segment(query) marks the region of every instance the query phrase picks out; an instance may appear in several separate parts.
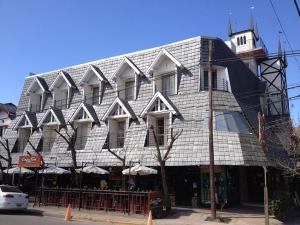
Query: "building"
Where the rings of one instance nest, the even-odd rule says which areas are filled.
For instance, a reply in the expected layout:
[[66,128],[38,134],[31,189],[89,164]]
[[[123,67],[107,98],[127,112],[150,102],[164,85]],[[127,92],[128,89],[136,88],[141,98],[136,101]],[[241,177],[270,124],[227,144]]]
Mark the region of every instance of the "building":
[[17,107],[12,103],[6,103],[4,104],[0,103],[0,137],[2,137],[4,135],[5,131],[13,119],[15,119],[16,115],[16,113]]
[[[273,96],[275,83],[271,84],[269,78],[274,74],[265,72],[274,67],[268,67],[274,60],[279,62],[278,70],[283,75],[286,61],[282,56],[269,60],[266,49],[252,23],[250,29],[233,33],[230,24],[229,29],[230,41],[226,42],[218,38],[201,36],[154,48],[100,60],[49,72],[26,77],[17,112],[18,116],[10,126],[4,137],[8,139],[12,153],[13,163],[17,164],[19,156],[30,152],[34,154],[28,141],[41,152],[47,164],[55,164],[62,167],[71,167],[71,159],[67,144],[55,130],[72,135],[71,123],[77,130],[76,148],[78,166],[82,163],[93,163],[99,166],[109,168],[112,173],[120,174],[121,161],[107,151],[107,147],[120,154],[126,153],[128,166],[131,162],[139,162],[146,166],[159,166],[154,156],[155,146],[153,135],[148,129],[153,125],[161,149],[165,149],[170,137],[170,130],[183,130],[182,134],[175,143],[167,163],[167,173],[171,191],[175,196],[177,205],[191,205],[196,199],[199,206],[209,203],[208,167],[209,163],[207,117],[208,119],[208,41],[213,40],[213,71],[214,149],[215,155],[217,192],[232,203],[261,202],[263,198],[263,190],[261,186],[263,179],[262,165],[275,166],[274,161],[281,149],[268,149],[268,153],[262,149],[257,137],[258,126],[257,115],[261,111],[270,117],[288,115],[287,98],[282,98],[282,91]],[[278,112],[273,107],[283,106]]]

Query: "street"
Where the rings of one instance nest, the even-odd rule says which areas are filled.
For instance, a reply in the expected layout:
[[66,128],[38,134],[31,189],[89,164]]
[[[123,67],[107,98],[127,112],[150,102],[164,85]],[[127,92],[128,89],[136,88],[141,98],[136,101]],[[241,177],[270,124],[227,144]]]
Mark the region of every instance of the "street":
[[43,216],[36,214],[27,214],[23,212],[0,212],[0,225],[59,225],[63,224],[82,225],[108,225],[103,223],[95,222],[82,222],[74,221],[68,222],[64,221],[64,218],[59,218]]

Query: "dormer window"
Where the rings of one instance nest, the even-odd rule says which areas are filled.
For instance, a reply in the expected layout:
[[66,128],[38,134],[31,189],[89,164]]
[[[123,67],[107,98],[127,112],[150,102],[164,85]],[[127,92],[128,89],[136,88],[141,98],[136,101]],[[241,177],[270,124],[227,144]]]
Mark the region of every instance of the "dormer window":
[[179,113],[175,107],[168,98],[163,95],[159,92],[157,92],[150,101],[146,107],[141,114],[141,117],[147,118],[147,128],[148,126],[147,136],[145,142],[145,146],[155,146],[155,142],[153,134],[149,128],[153,127],[158,141],[158,144],[163,146],[167,144],[168,140],[168,132],[172,123],[173,116],[179,115]]
[[36,77],[30,85],[26,93],[27,96],[29,96],[29,100],[28,111],[35,112],[39,112],[43,111],[43,110],[47,95],[49,93],[47,84],[46,83],[43,78],[37,77]]
[[105,84],[109,82],[107,80],[104,76],[100,69],[95,66],[91,65],[87,70],[84,75],[80,82],[80,86],[84,87],[83,88],[83,101],[88,104],[95,105],[100,105],[104,94]]
[[139,78],[141,74],[140,70],[134,65],[132,61],[131,61],[126,57],[125,56],[119,66],[115,72],[113,76],[113,80],[116,82],[117,96],[128,101],[131,101],[137,99],[138,92]]
[[42,141],[43,145],[42,146],[42,150],[44,153],[51,152],[51,150],[55,142],[57,135],[56,131],[54,130],[59,130],[60,127],[65,125],[65,121],[62,113],[60,109],[55,108],[51,107],[52,108],[48,109],[42,118],[38,125],[38,127],[42,128],[42,137],[43,137]]
[[153,94],[159,91],[160,92],[167,95],[173,95],[178,93],[178,73],[181,68],[183,68],[183,65],[167,51],[164,49],[162,49],[150,66],[147,71],[148,74],[152,75],[153,79]]
[[74,82],[71,78],[66,72],[62,71],[61,71],[56,78],[52,84],[50,88],[51,91],[53,91],[53,106],[59,109],[64,109],[69,108],[74,90],[76,89],[76,86]]
[[107,121],[109,133],[108,132],[107,143],[110,148],[121,148],[124,146],[126,134],[129,127],[129,124],[131,119],[135,119],[136,117],[128,104],[127,104],[119,98],[117,97],[103,117],[102,120]]
[[93,126],[93,124],[98,124],[99,122],[95,111],[93,107],[94,106],[89,105],[85,103],[81,103],[80,105],[74,113],[70,120],[70,121],[77,130],[77,134],[76,138],[75,147],[76,150],[82,150],[84,149],[88,139],[89,134]]
[[16,123],[13,129],[17,130],[18,132],[18,148],[15,149],[16,152],[23,152],[28,142],[31,135],[31,134],[37,126],[37,122],[35,113],[26,111],[23,114]]

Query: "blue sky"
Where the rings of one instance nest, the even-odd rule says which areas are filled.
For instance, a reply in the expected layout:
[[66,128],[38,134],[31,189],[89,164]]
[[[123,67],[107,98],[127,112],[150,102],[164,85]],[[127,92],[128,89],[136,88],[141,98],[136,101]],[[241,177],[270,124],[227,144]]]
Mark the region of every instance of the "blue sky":
[[[9,102],[18,103],[24,79],[30,72],[39,73],[116,55],[157,46],[199,35],[216,36],[227,41],[227,30],[228,18],[230,13],[234,31],[249,27],[250,7],[254,6],[252,12],[259,25],[260,33],[270,53],[277,51],[280,28],[270,4],[269,0],[140,0],[81,0],[28,0],[24,1],[8,0],[0,0],[0,102]],[[273,0],[285,30],[294,50],[300,49],[299,35],[300,31],[300,18],[296,11],[293,0]],[[293,58],[288,58],[289,66],[287,72],[288,84],[300,83],[300,71]],[[294,119],[298,118],[300,108],[299,101],[293,101],[291,109]],[[296,95],[300,92],[299,88],[289,92],[290,97]],[[280,39],[284,41],[282,34]],[[288,45],[283,43],[289,49]]]

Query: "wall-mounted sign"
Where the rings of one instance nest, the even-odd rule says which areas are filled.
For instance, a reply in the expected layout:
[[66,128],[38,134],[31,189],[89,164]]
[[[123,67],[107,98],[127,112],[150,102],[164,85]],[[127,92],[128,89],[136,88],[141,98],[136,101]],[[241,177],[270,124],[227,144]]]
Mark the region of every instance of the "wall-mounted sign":
[[33,156],[29,156],[25,155],[27,156],[20,156],[19,159],[19,165],[17,166],[21,167],[25,167],[29,168],[36,167],[34,168],[39,167],[40,167],[41,163],[41,156],[37,155]]

